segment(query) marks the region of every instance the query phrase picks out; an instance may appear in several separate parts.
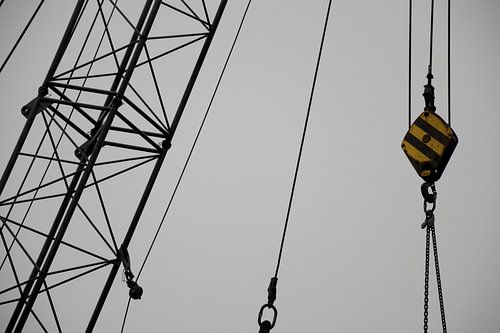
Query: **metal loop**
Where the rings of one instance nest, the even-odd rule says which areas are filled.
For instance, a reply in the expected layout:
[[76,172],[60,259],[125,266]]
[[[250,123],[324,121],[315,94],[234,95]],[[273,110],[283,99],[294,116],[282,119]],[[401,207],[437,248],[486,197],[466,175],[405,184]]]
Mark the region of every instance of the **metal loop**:
[[436,202],[433,202],[431,207],[429,210],[428,206],[428,202],[424,200],[424,202],[423,207],[426,214],[427,215],[434,212],[436,208]]
[[434,227],[435,218],[433,212],[431,211],[426,211],[426,217],[424,222],[422,223],[421,227],[422,229],[429,228],[433,229]]
[[271,326],[270,329],[271,329],[275,326],[277,318],[278,313],[276,307],[273,305],[268,304],[264,304],[260,309],[258,316],[258,322],[259,326],[262,326],[263,321],[262,320],[264,310],[267,308],[271,309],[273,312],[273,318],[271,322]]
[[433,183],[426,182],[421,185],[421,192],[424,199],[426,203],[435,203],[437,198],[437,194],[435,184]]
[[[432,214],[436,208],[437,194],[435,183],[426,182],[421,185],[421,192],[424,199],[424,202],[423,207],[426,214],[428,216]],[[428,204],[432,204],[431,208],[428,207]]]

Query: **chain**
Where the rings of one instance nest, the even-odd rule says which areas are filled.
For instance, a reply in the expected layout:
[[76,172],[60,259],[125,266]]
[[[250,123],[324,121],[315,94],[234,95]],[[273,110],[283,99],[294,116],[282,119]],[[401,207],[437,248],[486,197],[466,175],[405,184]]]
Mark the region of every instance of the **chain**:
[[425,268],[425,272],[424,295],[424,326],[423,324],[424,333],[427,333],[428,329],[428,314],[429,292],[429,268],[430,246],[430,231],[428,227],[426,230],[426,251]]
[[436,276],[438,292],[440,307],[441,319],[442,323],[443,333],[447,333],[447,330],[445,317],[444,302],[443,293],[442,289],[440,273],[438,256],[437,243],[435,229],[434,224],[431,229],[434,253],[435,268],[436,272]]
[[[437,245],[435,226],[435,220],[434,211],[436,207],[437,192],[434,183],[424,183],[421,188],[421,191],[424,198],[424,210],[426,217],[424,222],[421,227],[426,229],[426,247],[425,270],[424,297],[424,323],[423,325],[424,333],[428,333],[428,319],[429,297],[429,289],[430,243],[430,239],[432,235],[432,242],[438,293],[443,333],[447,333],[444,306],[444,302],[441,281]],[[428,208],[428,204],[432,204],[431,208]]]

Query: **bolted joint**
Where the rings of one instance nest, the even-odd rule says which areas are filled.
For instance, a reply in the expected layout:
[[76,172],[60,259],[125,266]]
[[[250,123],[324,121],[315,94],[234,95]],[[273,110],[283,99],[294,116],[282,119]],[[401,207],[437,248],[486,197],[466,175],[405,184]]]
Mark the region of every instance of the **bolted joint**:
[[167,152],[170,149],[172,144],[171,143],[171,136],[167,137],[161,144],[162,148],[166,150]]
[[47,87],[45,86],[40,86],[38,89],[38,96],[41,97],[46,96],[49,92]]
[[90,131],[90,139],[77,148],[76,148],[74,153],[77,158],[81,161],[84,161],[88,159],[88,158],[92,153],[95,147],[95,143],[97,139],[98,134],[102,124],[101,123],[97,123],[94,128]]
[[81,161],[86,161],[92,152],[94,147],[94,141],[86,141],[86,142],[77,148],[76,148],[74,153],[77,158]]
[[25,105],[21,107],[21,112],[24,117],[28,118],[33,107],[36,102],[38,97],[33,98],[30,102]]
[[122,104],[123,106],[123,102],[121,98],[117,96],[114,96],[110,104],[110,107],[113,108],[114,108],[114,107],[118,109]]
[[[40,97],[36,97],[34,98],[29,102],[25,105],[21,107],[21,114],[26,118],[30,117],[31,112],[35,112],[35,115],[39,113],[44,109],[51,105],[51,104],[47,102],[43,102],[41,95]],[[32,110],[36,104],[37,102],[38,104],[37,108],[32,111]]]

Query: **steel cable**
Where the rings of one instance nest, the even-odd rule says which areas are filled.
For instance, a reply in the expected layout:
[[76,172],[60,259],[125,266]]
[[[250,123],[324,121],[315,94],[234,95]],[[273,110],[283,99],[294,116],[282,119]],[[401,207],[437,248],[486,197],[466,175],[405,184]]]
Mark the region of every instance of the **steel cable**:
[[447,78],[448,84],[448,123],[450,127],[451,125],[451,0],[448,0],[448,18],[447,27],[448,31],[447,42],[447,50],[448,48],[447,56],[448,68],[447,72],[448,76]]
[[433,44],[434,24],[434,0],[432,0],[431,3],[430,23],[430,37],[429,41],[430,45],[429,52],[429,73],[432,73],[433,57]]
[[[232,54],[240,34],[249,9],[253,0],[249,0],[246,7],[234,39],[229,52],[227,56],[222,70],[218,80],[204,116],[192,145],[189,153],[171,196],[165,210],[159,225],[151,242],[145,257],[137,274],[136,281],[138,280],[144,268],[166,219],[168,213],[184,175],[200,136],[211,109],[214,100]],[[129,297],[122,324],[121,332],[124,331],[126,320],[129,313],[130,297]]]
[[[0,74],[4,68],[14,52],[23,38],[28,29],[38,13],[42,6],[45,1],[46,0],[41,0],[37,7],[35,11],[30,18],[27,24],[16,41],[14,45],[9,52],[6,58],[0,67]],[[0,4],[0,7],[3,2],[3,0]]]
[[413,17],[412,10],[412,0],[409,0],[409,19],[408,46],[409,50],[408,51],[408,128],[412,127],[411,126],[412,116],[411,102],[412,100],[411,96],[412,84],[411,79],[412,81],[412,15]]
[[329,0],[327,12],[323,28],[322,36],[315,69],[308,105],[306,116],[303,129],[299,151],[297,160],[295,170],[286,216],[282,237],[279,252],[275,273],[274,277],[277,278],[281,262],[283,252],[284,244],[288,226],[297,178],[302,155],[311,109],[320,64],[329,18],[330,12],[331,10],[332,0]]
[[[278,276],[280,266],[283,253],[285,239],[286,237],[294,194],[304,145],[311,111],[315,88],[319,71],[326,33],[331,10],[332,0],[329,0],[318,53],[307,109],[301,139],[293,180],[290,193],[285,221],[282,234],[276,268],[274,276],[271,280],[268,289],[268,301],[260,308],[257,321],[260,329],[259,330],[260,333],[269,333],[274,327],[276,323],[278,313],[277,308],[273,305],[276,299]],[[266,309],[272,311],[272,320],[263,320],[263,314]]]

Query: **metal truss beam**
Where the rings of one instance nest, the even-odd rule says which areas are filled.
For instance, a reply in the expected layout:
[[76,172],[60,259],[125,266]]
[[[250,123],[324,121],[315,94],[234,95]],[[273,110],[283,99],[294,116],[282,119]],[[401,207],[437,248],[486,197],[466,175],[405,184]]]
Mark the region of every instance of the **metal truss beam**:
[[[26,122],[0,181],[0,225],[1,247],[0,279],[14,283],[0,291],[0,306],[15,306],[5,332],[22,332],[31,315],[43,331],[48,329],[35,306],[41,294],[46,294],[57,330],[62,331],[63,325],[51,293],[58,287],[100,269],[112,266],[86,328],[87,333],[93,331],[118,271],[138,225],[208,51],[228,0],[221,0],[213,19],[209,16],[205,0],[201,0],[203,15],[198,15],[195,10],[184,1],[185,9],[178,8],[167,1],[146,0],[134,24],[117,2],[101,0],[78,0],[56,54],[36,98],[21,109]],[[150,170],[142,192],[134,188],[139,200],[119,243],[117,239],[115,222],[110,214],[103,187],[128,173],[149,166]],[[174,112],[165,106],[158,78],[153,65],[174,52],[191,47],[204,40]],[[153,26],[162,10],[172,11],[184,20],[193,20],[203,31],[151,35]],[[78,216],[85,223],[109,252],[105,254],[66,239],[68,230]],[[71,249],[92,259],[92,263],[78,263],[66,268],[52,268],[62,247]],[[131,78],[138,69],[148,70],[159,104],[149,103],[150,97],[141,93]],[[130,40],[118,43],[113,40],[112,15],[121,19],[131,32]],[[187,42],[168,46],[166,50],[156,54],[148,48],[148,44],[188,38]],[[32,246],[25,243],[26,234],[43,238],[36,256]],[[73,43],[79,36],[83,41],[73,65],[68,65],[68,59],[74,50]],[[21,268],[14,251],[21,251],[30,263],[31,269]],[[37,208],[46,213],[52,211],[54,215],[46,214],[39,222],[31,211]],[[56,283],[48,280],[59,274],[76,274]],[[89,53],[92,37],[97,41],[93,46],[95,51],[90,60],[83,60]],[[95,214],[87,209],[91,205],[97,205],[101,217],[96,220]],[[90,10],[92,2],[95,13],[93,19],[84,19]],[[102,34],[96,39],[95,30],[100,21]],[[19,297],[1,299],[17,290]],[[87,32],[83,34],[83,22],[91,22]],[[113,167],[113,171],[103,176],[101,170]],[[111,51],[102,51],[105,41]],[[38,181],[32,181],[35,174],[41,176]]]

